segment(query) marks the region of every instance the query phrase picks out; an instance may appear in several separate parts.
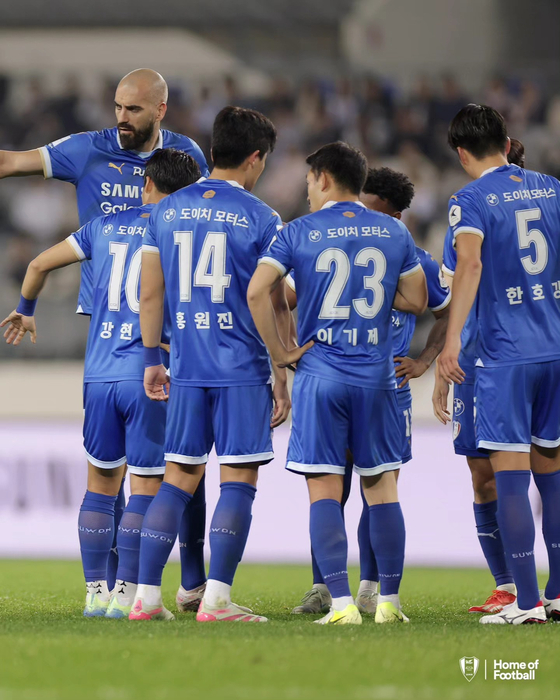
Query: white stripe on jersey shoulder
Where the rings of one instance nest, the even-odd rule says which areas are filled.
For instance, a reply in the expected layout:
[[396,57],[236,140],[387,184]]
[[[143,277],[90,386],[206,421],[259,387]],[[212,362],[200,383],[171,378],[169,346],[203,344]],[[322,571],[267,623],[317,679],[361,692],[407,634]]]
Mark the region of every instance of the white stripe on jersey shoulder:
[[49,152],[47,146],[44,146],[37,149],[40,155],[42,163],[43,169],[43,174],[45,179],[49,179],[53,177],[52,164]]
[[264,256],[258,261],[258,265],[263,264],[267,264],[275,268],[281,273],[284,278],[287,273],[287,269],[280,262],[273,258],[269,256]]
[[403,272],[399,275],[399,279],[401,279],[410,276],[415,273],[422,269],[422,267],[420,263],[419,263],[412,268],[404,272]]
[[484,239],[485,235],[483,231],[475,227],[471,226],[461,226],[454,231],[454,243],[457,236],[461,234],[465,234],[465,233],[477,235]]
[[84,252],[76,239],[73,234],[72,234],[65,239],[72,248],[77,257],[80,262],[86,260],[86,256]]
[[142,247],[142,252],[149,253],[160,254],[160,251],[158,247],[153,245],[147,244],[143,244]]
[[441,270],[447,275],[451,277],[454,277],[455,271],[450,269],[446,265],[442,263]]
[[436,312],[442,310],[448,306],[450,304],[452,296],[451,289],[442,303],[435,307],[428,307],[432,312]]

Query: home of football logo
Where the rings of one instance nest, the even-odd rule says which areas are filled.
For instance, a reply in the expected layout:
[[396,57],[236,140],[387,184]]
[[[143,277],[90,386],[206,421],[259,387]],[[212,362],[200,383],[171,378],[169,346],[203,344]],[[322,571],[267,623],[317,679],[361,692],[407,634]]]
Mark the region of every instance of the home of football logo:
[[472,656],[474,657],[462,657],[459,662],[461,670],[465,679],[470,683],[476,675],[479,667],[479,658]]
[[176,215],[176,210],[172,208],[170,208],[165,211],[163,215],[163,218],[165,222],[171,222],[175,219]]

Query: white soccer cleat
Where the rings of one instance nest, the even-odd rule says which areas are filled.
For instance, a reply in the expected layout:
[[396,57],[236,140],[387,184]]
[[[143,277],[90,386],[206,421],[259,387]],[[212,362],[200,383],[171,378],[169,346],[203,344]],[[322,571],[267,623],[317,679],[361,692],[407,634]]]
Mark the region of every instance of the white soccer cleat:
[[547,599],[544,595],[540,596],[545,610],[546,616],[552,622],[556,623],[560,622],[560,596],[555,599]]
[[197,612],[203,598],[206,588],[206,582],[197,588],[189,590],[187,590],[181,585],[178,590],[176,596],[176,604],[179,612]]
[[328,591],[324,592],[318,588],[314,587],[305,593],[301,601],[300,605],[295,607],[291,612],[291,614],[311,614],[328,613],[332,604],[332,597]]
[[351,624],[358,625],[362,624],[362,618],[356,605],[350,604],[341,611],[336,611],[332,608],[329,613],[322,618],[314,621],[315,624],[328,625],[342,625]]
[[209,606],[203,599],[200,604],[199,610],[196,618],[197,622],[238,622],[261,623],[269,621],[266,617],[254,614],[250,609],[239,606],[231,602],[225,602],[220,606]]
[[544,605],[540,603],[535,607],[529,610],[521,610],[516,601],[504,607],[501,612],[491,615],[486,615],[480,618],[480,624],[499,624],[503,625],[508,624],[516,625],[527,624],[541,624],[546,623],[547,617]]
[[378,603],[378,592],[365,591],[363,592],[359,592],[356,598],[356,605],[360,613],[375,616]]

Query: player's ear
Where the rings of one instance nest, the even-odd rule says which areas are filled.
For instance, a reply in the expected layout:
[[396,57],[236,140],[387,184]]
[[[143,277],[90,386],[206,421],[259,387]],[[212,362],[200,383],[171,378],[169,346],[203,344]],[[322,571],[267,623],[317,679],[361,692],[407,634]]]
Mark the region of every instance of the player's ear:
[[254,168],[260,158],[260,151],[256,149],[248,158],[248,163],[251,168]]
[[399,220],[403,219],[402,218],[402,212],[398,212],[400,211],[393,213],[393,217]]
[[146,194],[150,194],[153,190],[154,189],[154,185],[153,181],[149,176],[145,176],[144,185],[144,191]]
[[466,166],[467,166],[469,161],[467,152],[461,147],[457,147],[457,151],[461,165]]
[[511,149],[511,140],[508,136],[507,138],[505,152],[506,157],[509,153]]
[[162,102],[158,107],[157,112],[157,121],[162,121],[166,113],[167,109],[167,104]]
[[326,191],[330,188],[331,182],[330,175],[325,171],[323,171],[319,174],[318,183],[322,192]]

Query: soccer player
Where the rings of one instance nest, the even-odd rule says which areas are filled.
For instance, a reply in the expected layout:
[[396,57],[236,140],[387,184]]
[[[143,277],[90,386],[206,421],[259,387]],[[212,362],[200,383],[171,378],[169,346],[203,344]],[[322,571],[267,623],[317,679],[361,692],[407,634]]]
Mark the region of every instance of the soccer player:
[[375,622],[407,621],[401,610],[398,592],[403,569],[405,534],[404,522],[398,498],[395,472],[402,463],[402,417],[398,405],[392,347],[391,307],[419,315],[427,305],[426,282],[410,232],[395,218],[367,209],[359,199],[367,174],[367,161],[361,152],[341,142],[325,145],[308,158],[308,196],[312,213],[293,222],[280,231],[268,254],[262,259],[249,288],[249,304],[258,329],[275,363],[283,365],[293,360],[294,351],[287,352],[277,332],[269,297],[281,279],[292,269],[298,295],[298,337],[304,348],[311,346],[298,363],[293,390],[293,423],[286,468],[306,476],[310,499],[310,532],[313,552],[332,599],[332,610],[317,623],[324,624],[360,624],[362,619],[348,588],[347,543],[341,506],[347,448],[351,449],[369,508],[370,541],[378,563],[381,591]]
[[[408,380],[422,376],[431,365],[443,347],[447,325],[449,306],[451,297],[449,288],[442,283],[439,266],[429,253],[417,246],[416,251],[426,277],[428,289],[428,306],[437,320],[431,330],[425,347],[417,359],[407,357],[416,324],[416,315],[395,310],[392,314],[394,360],[396,364],[396,376],[399,383],[397,394],[399,408],[405,419],[402,423],[402,464],[411,460],[412,397]],[[385,167],[377,169],[370,169],[360,198],[368,208],[401,219],[403,211],[410,207],[414,194],[414,187],[407,176]],[[358,529],[358,537],[360,556],[360,581],[356,604],[360,612],[375,615],[377,603],[378,573],[374,554],[370,546],[368,505],[364,498],[362,515]],[[296,614],[321,612],[332,603],[312,552],[313,588],[304,595],[301,604],[291,611]],[[350,484],[346,484],[352,472],[353,460],[350,454],[342,501],[343,508],[349,494]],[[287,297],[291,308],[295,305],[295,287],[292,276],[288,275],[286,284],[290,290]]]
[[[477,449],[474,425],[474,390],[476,331],[476,311],[472,308],[462,333],[462,346],[459,363],[465,373],[464,383],[454,385],[453,418],[454,453],[465,456],[471,473],[474,495],[473,507],[478,538],[484,555],[495,582],[495,588],[483,604],[470,607],[469,613],[498,613],[507,605],[515,601],[517,591],[507,562],[496,514],[498,504],[495,478],[487,451]],[[433,402],[435,415],[445,425],[451,418],[447,409],[449,386],[441,377],[436,366]],[[443,271],[447,283],[451,288],[458,258],[453,243],[453,230],[449,227],[445,239],[443,257]],[[511,138],[511,147],[507,157],[509,162],[524,168],[524,144]]]
[[[94,218],[122,211],[142,204],[142,191],[145,163],[154,150],[160,148],[174,148],[190,154],[197,162],[203,176],[208,174],[207,163],[199,146],[190,138],[160,128],[167,109],[168,87],[162,76],[153,70],[137,69],[126,75],[117,86],[115,100],[116,127],[96,132],[84,132],[64,137],[41,148],[23,152],[0,151],[0,178],[41,174],[45,177],[71,182],[76,188],[79,219],[82,226]],[[196,518],[193,523],[183,522],[181,536],[182,586],[178,594],[178,602],[186,609],[199,602],[198,585],[203,582],[204,563],[200,539],[204,536],[205,504],[204,483],[196,494],[196,506],[190,513]],[[79,295],[77,313],[90,315],[92,306],[92,264],[85,260],[81,267],[82,278]],[[115,519],[118,524],[125,505],[124,489],[120,490]],[[116,570],[116,556],[112,555],[110,559],[109,585],[113,587]]]
[[[90,260],[93,266],[93,303],[84,370],[84,445],[88,460],[88,486],[80,512],[79,527],[80,546],[87,591],[84,616],[121,617],[129,613],[137,583],[141,523],[145,512],[159,486],[164,469],[163,444],[165,429],[165,404],[149,401],[143,389],[143,352],[139,323],[139,289],[142,245],[150,212],[165,196],[196,181],[200,175],[199,167],[192,157],[180,151],[165,149],[156,152],[146,165],[143,205],[93,220],[62,242],[39,255],[30,265],[22,286],[22,296],[17,309],[0,325],[7,326],[5,336],[8,343],[19,344],[26,332],[30,332],[32,342],[36,342],[35,307],[49,272],[79,261]],[[115,593],[108,611],[110,592],[106,580],[107,562],[114,538],[114,512],[126,464],[131,476],[131,497],[122,518],[117,541],[120,556]]]
[[[197,617],[199,622],[218,621],[263,622],[267,619],[231,602],[231,586],[248,538],[259,466],[273,460],[271,429],[285,421],[290,408],[285,371],[275,368],[276,382],[271,390],[271,368],[267,351],[256,330],[247,305],[247,287],[260,257],[264,255],[282,223],[277,214],[251,193],[277,140],[274,124],[257,111],[226,106],[215,118],[212,137],[212,157],[214,166],[210,177],[174,195],[153,210],[144,244],[140,315],[146,357],[145,386],[147,395],[156,401],[167,400],[168,379],[157,349],[162,328],[164,295],[172,317],[169,411],[165,443],[166,471],[164,481],[144,520],[142,531],[139,584],[130,619],[174,619],[163,605],[161,591],[162,572],[174,543],[184,510],[188,510],[214,443],[221,471],[221,493],[210,527],[211,555],[209,577]],[[273,303],[277,315],[290,319],[283,286],[279,286]]]
[[[560,620],[560,553],[557,546],[560,536],[560,325],[560,249],[557,232],[560,219],[560,184],[557,179],[508,164],[509,139],[503,117],[491,107],[469,104],[456,115],[449,128],[448,143],[457,152],[462,166],[474,180],[451,199],[449,213],[457,254],[453,297],[445,346],[440,358],[440,371],[444,381],[462,383],[466,375],[458,360],[461,349],[461,332],[476,299],[477,335],[474,397],[476,404],[475,427],[477,447],[490,451],[490,461],[496,476],[498,500],[497,518],[506,556],[517,590],[517,600],[496,614],[481,617],[482,624],[521,624],[546,622],[547,616]],[[542,601],[539,594],[534,557],[535,528],[528,495],[531,470],[543,502],[543,532],[549,555],[550,573]]]

